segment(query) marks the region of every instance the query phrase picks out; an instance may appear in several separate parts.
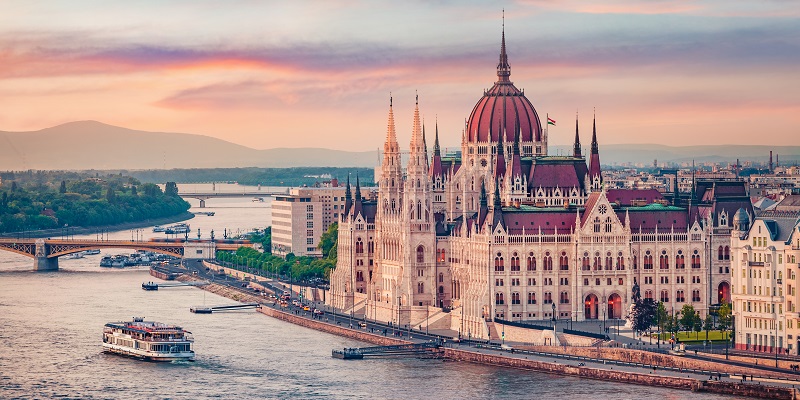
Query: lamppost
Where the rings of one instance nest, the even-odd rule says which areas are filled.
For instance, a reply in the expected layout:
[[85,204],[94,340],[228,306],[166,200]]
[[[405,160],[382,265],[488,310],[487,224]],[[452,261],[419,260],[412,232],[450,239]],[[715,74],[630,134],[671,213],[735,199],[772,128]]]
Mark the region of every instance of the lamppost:
[[552,310],[553,332],[554,336],[553,346],[556,346],[556,341],[555,343],[556,335],[556,326],[557,320],[555,315],[556,311],[556,306],[554,302],[552,304],[551,302]]

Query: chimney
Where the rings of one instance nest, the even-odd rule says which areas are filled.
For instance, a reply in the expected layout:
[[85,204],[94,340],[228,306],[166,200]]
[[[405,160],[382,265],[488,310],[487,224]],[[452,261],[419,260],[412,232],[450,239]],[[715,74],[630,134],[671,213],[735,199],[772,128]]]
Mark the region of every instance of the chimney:
[[770,151],[769,160],[769,172],[772,173],[773,171],[773,153],[774,152]]

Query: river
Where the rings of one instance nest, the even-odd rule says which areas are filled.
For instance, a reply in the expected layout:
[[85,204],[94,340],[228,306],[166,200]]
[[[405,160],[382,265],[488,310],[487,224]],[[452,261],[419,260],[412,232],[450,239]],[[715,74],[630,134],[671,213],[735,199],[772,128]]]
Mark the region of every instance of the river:
[[[348,361],[330,358],[332,348],[355,347],[364,344],[279,321],[250,310],[198,316],[189,312],[190,306],[229,304],[229,300],[195,288],[172,288],[152,292],[140,290],[141,282],[153,279],[144,267],[120,269],[99,268],[100,255],[74,260],[61,259],[59,272],[31,273],[32,259],[0,251],[0,398],[51,398],[126,399],[159,398],[182,399],[229,398],[456,399],[503,399],[563,397],[574,399],[708,399],[720,396],[557,376],[540,373],[436,360],[390,359]],[[196,362],[159,364],[101,353],[101,331],[106,322],[127,320],[134,316],[181,325],[195,334]],[[190,221],[194,233],[198,227],[205,238],[213,228],[218,237],[225,228],[236,233],[269,225],[269,201],[253,202],[249,199],[210,199],[204,211],[216,211],[214,217],[198,216]],[[111,232],[110,239],[164,235],[145,230]]]

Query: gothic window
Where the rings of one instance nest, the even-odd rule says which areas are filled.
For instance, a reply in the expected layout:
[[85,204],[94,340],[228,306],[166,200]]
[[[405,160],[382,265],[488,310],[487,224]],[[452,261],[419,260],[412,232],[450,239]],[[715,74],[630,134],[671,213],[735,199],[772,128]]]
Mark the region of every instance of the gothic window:
[[364,252],[362,239],[361,238],[357,238],[356,245],[356,252],[357,254],[361,254]]
[[596,217],[594,220],[594,229],[593,229],[595,233],[599,233],[600,231],[600,221],[599,217]]
[[551,271],[553,270],[552,257],[551,257],[549,252],[548,251],[545,255],[544,260],[543,270],[547,271]]
[[516,271],[516,272],[520,271],[520,261],[518,256],[517,253],[513,253],[511,260],[511,272]]
[[527,303],[530,304],[536,304],[536,294],[533,292],[529,292],[527,295]]
[[605,215],[607,211],[607,208],[605,204],[601,204],[598,209],[599,213]]
[[444,294],[444,288],[443,286],[439,286],[438,291],[440,295]]
[[440,273],[439,276],[439,282],[442,283],[443,283],[444,277],[442,273]]
[[417,216],[417,220],[421,220],[422,218],[422,206],[420,201],[418,201],[417,204],[417,210],[416,208]]
[[643,269],[653,269],[653,256],[652,256],[650,251],[648,250],[645,255],[643,259]]
[[370,254],[374,253],[374,241],[370,240],[368,243],[368,253]]
[[549,304],[553,303],[552,296],[553,295],[549,292],[545,292],[544,295],[544,304]]
[[605,231],[606,233],[610,233],[612,230],[612,225],[611,218],[609,217],[607,217],[605,223]]
[[651,290],[646,290],[645,293],[645,299],[653,300],[653,294]]
[[584,253],[584,255],[582,259],[582,270],[585,271],[590,271],[590,260],[589,255],[588,253]]
[[560,294],[560,304],[569,304],[569,297],[568,292],[564,291],[563,290]]
[[680,251],[679,249],[677,256],[676,254],[676,269],[685,269],[685,263],[684,256],[681,249]]
[[417,263],[424,263],[424,248],[422,245],[418,245],[416,253]]
[[503,272],[504,270],[504,261],[503,257],[501,253],[497,253],[497,254],[495,258],[495,272]]
[[569,269],[568,257],[566,253],[567,252],[562,252],[560,257],[560,261],[559,263],[561,272],[562,271],[568,271]]
[[530,271],[536,271],[536,259],[533,253],[531,252],[527,258],[527,270]]
[[669,301],[669,294],[667,290],[662,290],[661,292],[660,301],[664,303],[668,303]]
[[694,251],[691,257],[691,267],[694,269],[700,268],[700,255],[698,254],[698,250],[694,250]]
[[669,269],[669,258],[667,254],[666,255],[666,250],[662,250],[662,252],[659,259],[660,263],[660,269]]
[[684,291],[682,290],[677,290],[676,295],[676,302],[685,302],[685,298]]
[[514,292],[513,294],[512,292],[512,304],[521,304],[520,298],[520,294],[518,292]]
[[423,282],[419,282],[418,285],[418,293],[422,294],[423,292],[424,294],[424,284]]
[[699,302],[701,301],[700,296],[700,291],[698,290],[693,290],[692,293],[692,301],[695,302]]
[[724,260],[730,260],[730,247],[725,245],[723,253]]
[[593,268],[592,269],[593,271],[597,271],[602,270],[602,263],[601,258],[599,253],[595,253],[593,264]]
[[503,293],[495,293],[495,304],[500,305],[504,304],[504,298]]
[[610,252],[609,251],[606,255],[605,262],[605,270],[612,270],[613,259]]
[[723,260],[724,254],[724,250],[723,246],[719,246],[718,251],[718,260]]
[[625,268],[624,258],[622,254],[622,252],[619,252],[617,257],[616,268],[618,270],[624,270]]

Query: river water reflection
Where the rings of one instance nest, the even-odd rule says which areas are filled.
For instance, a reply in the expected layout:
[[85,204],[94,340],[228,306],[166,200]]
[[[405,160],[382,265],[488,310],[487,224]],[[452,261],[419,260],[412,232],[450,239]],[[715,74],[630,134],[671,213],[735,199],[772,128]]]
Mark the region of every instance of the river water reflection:
[[[32,259],[0,251],[0,398],[169,398],[176,399],[227,398],[458,399],[502,399],[564,397],[572,399],[674,399],[719,397],[665,389],[587,380],[484,366],[434,360],[390,359],[347,361],[331,358],[331,348],[356,347],[364,344],[289,324],[251,311],[198,315],[189,312],[190,306],[228,304],[232,301],[194,288],[177,288],[148,292],[141,290],[140,283],[153,279],[144,267],[120,269],[99,268],[100,255],[74,260],[60,260],[60,272],[31,273]],[[126,320],[134,316],[181,325],[194,333],[197,361],[189,363],[160,364],[133,360],[101,353],[101,331],[105,322]],[[249,199],[212,199],[204,211],[216,211],[213,217],[198,216],[189,222],[194,230],[222,232],[225,228],[244,231],[267,226],[269,222],[269,202],[253,202]],[[130,238],[131,231],[111,232],[110,239]],[[158,236],[147,229],[138,231],[139,235]]]

